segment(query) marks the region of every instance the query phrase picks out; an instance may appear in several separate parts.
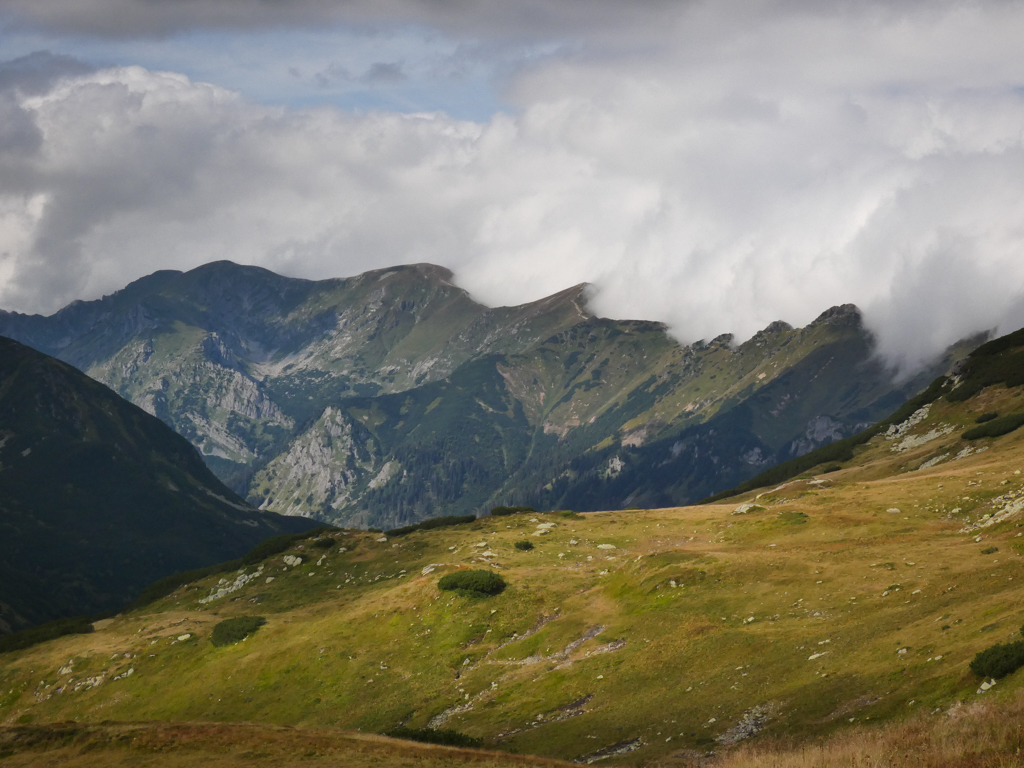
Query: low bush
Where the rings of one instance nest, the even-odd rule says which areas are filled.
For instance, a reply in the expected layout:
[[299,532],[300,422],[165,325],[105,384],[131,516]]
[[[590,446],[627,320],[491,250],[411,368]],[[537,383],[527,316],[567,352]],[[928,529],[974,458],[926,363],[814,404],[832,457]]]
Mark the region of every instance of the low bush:
[[998,547],[989,547],[982,550],[980,554],[993,554],[999,551]]
[[1010,643],[995,645],[977,654],[970,663],[970,670],[978,676],[999,679],[1013,673],[1024,665],[1024,641],[1018,641]]
[[333,538],[327,537],[322,537],[324,538],[319,538],[313,541],[312,544],[315,548],[324,549],[329,549],[334,545],[335,541]]
[[973,440],[988,437],[997,437],[1014,431],[1024,425],[1024,413],[1018,413],[990,420],[963,433],[962,437],[966,440]]
[[841,464],[834,464],[827,466],[822,469],[822,473],[830,473],[838,471],[843,468]]
[[997,418],[999,414],[996,412],[989,412],[979,416],[975,419],[975,423],[982,424]]
[[211,643],[215,646],[220,647],[237,643],[254,633],[261,627],[267,623],[265,618],[261,616],[243,616],[224,620],[215,625],[210,637]]
[[479,748],[482,744],[482,740],[453,730],[415,729],[399,727],[385,733],[389,737],[457,747]]
[[0,636],[0,653],[26,649],[40,643],[70,634],[85,634],[93,632],[93,617],[85,616],[76,617],[57,620],[5,636]]
[[528,551],[534,549],[534,545],[531,541],[527,540],[522,540],[514,542],[514,547],[519,550]]
[[431,518],[427,519],[415,524],[385,531],[387,536],[394,537],[405,535],[417,531],[428,530],[437,528],[454,526],[473,522],[477,519],[475,515],[467,515],[463,516],[447,516]]
[[520,513],[534,513],[537,511],[534,507],[528,506],[497,506],[492,509],[490,513],[491,516],[507,516]]
[[454,591],[472,596],[491,596],[499,594],[506,588],[507,584],[499,575],[491,571],[478,569],[474,570],[463,570],[447,574],[438,581],[438,588],[445,591]]

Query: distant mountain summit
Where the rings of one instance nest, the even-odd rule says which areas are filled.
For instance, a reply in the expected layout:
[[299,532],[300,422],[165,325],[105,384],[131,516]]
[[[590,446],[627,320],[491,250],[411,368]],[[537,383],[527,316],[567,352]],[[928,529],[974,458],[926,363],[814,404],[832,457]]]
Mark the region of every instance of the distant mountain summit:
[[166,575],[237,557],[268,536],[307,529],[309,522],[256,511],[214,477],[191,444],[156,419],[72,367],[7,338],[0,339],[0,634],[60,617],[120,609],[150,583]]
[[802,330],[778,320],[739,346],[729,334],[687,346],[673,340],[662,323],[600,319],[587,310],[584,284],[518,307],[487,308],[456,287],[448,270],[427,264],[394,267],[343,279],[314,281],[286,278],[260,268],[217,262],[186,272],[158,271],[99,301],[77,302],[48,317],[0,313],[0,331],[76,366],[173,427],[192,442],[222,480],[262,509],[352,525],[393,527],[435,514],[478,512],[507,503],[585,510],[687,503],[738,484],[771,465],[850,434],[888,414],[971,347],[951,350],[948,358],[910,381],[898,382],[872,355],[872,341],[854,305],[831,308]]

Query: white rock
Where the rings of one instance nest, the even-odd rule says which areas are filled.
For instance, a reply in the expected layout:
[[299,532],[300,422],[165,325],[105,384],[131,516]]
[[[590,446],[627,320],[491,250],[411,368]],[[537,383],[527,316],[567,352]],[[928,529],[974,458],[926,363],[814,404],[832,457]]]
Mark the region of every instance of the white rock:
[[387,537],[385,536],[381,536],[376,539],[377,542],[379,542],[383,543],[388,541]]
[[599,544],[596,548],[603,550],[615,550],[616,546],[612,544]]
[[900,514],[901,512],[900,508],[893,507],[888,509],[887,508],[887,512],[891,514]]
[[269,584],[273,582],[275,578],[276,577],[267,577],[266,582],[266,584]]
[[815,653],[808,657],[808,660],[814,660],[819,658],[827,654],[829,652],[825,651],[821,651],[823,652],[819,652]]
[[191,633],[187,633],[180,635],[177,637],[177,641],[181,642],[189,640],[192,636]]

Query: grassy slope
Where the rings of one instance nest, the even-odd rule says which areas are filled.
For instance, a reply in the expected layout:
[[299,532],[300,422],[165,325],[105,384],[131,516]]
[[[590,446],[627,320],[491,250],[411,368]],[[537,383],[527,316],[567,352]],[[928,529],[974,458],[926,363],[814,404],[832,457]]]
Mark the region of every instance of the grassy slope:
[[[418,728],[447,711],[443,726],[484,738],[487,746],[574,760],[615,744],[639,740],[640,749],[611,762],[677,762],[709,748],[755,706],[770,711],[765,738],[806,740],[866,724],[951,708],[959,702],[1015,700],[1024,672],[1013,675],[982,696],[966,665],[977,651],[1015,636],[1023,621],[1020,514],[988,527],[972,528],[1024,490],[1024,431],[970,444],[988,450],[917,471],[924,460],[964,448],[958,436],[982,413],[1024,411],[1024,392],[993,386],[965,404],[937,401],[912,434],[922,435],[944,423],[955,430],[901,454],[881,435],[859,449],[855,467],[760,492],[757,511],[730,514],[753,493],[721,505],[569,517],[521,514],[379,542],[375,534],[349,532],[327,553],[307,549],[308,563],[286,570],[280,556],[266,562],[262,576],[234,594],[205,606],[198,603],[214,583],[192,586],[140,613],[115,618],[92,635],[69,637],[0,658],[0,718],[4,723],[85,720],[235,721],[381,732],[402,723]],[[500,597],[478,600],[438,593],[436,579],[452,567],[480,566],[494,562],[511,586]],[[239,646],[215,649],[207,640],[214,624],[224,617],[256,613],[267,616],[269,624]],[[527,537],[537,546],[522,553],[511,545]],[[105,680],[91,689],[73,687],[100,674]],[[556,523],[550,534],[536,536],[538,522]],[[73,658],[73,672],[59,672]]]

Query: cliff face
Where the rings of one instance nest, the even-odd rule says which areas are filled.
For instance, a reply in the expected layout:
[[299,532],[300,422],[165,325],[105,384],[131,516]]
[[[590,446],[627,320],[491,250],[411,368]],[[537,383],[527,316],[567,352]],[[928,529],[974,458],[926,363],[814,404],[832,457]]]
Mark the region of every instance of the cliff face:
[[77,302],[49,318],[0,313],[0,331],[74,364],[186,436],[225,482],[260,508],[351,524],[387,526],[442,513],[481,511],[502,502],[584,509],[683,503],[736,484],[770,465],[848,434],[881,417],[930,380],[935,370],[899,384],[871,358],[871,341],[853,305],[831,308],[802,330],[777,321],[740,346],[727,334],[689,346],[679,345],[656,323],[595,318],[586,309],[584,285],[520,307],[486,308],[452,284],[449,271],[432,265],[403,266],[338,280],[310,281],[285,278],[261,269],[219,262],[185,273],[157,272],[98,302]]

